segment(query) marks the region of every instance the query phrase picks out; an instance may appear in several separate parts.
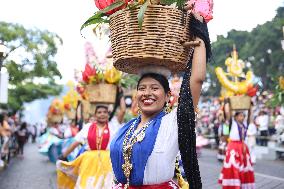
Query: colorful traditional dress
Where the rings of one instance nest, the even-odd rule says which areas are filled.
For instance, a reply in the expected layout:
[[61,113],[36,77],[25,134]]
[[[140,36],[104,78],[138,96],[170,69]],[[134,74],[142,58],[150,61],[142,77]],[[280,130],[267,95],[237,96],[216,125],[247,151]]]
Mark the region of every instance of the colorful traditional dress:
[[[168,114],[161,112],[154,118],[147,123],[140,129],[136,130],[141,118],[139,117],[132,120],[122,127],[112,141],[110,151],[111,160],[115,179],[114,189],[121,189],[128,185],[130,189],[176,189],[180,187],[172,181],[174,174],[176,157],[179,151],[181,155],[186,177],[189,183],[190,188],[194,189],[198,188],[202,188],[201,180],[196,152],[195,118],[195,114],[190,87],[190,80],[193,50],[191,49],[189,61],[184,75],[179,96],[178,108]],[[193,15],[190,20],[190,28],[194,36],[198,36],[204,41],[206,48],[206,60],[210,59],[211,53],[210,42],[208,32],[207,25],[198,21]]]
[[[179,188],[172,180],[175,168],[175,162],[179,149],[178,142],[177,109],[168,114],[162,112],[149,122],[147,127],[145,130],[144,138],[141,134],[144,130],[135,131],[140,121],[140,117],[132,120],[122,127],[113,140],[111,144],[111,159],[116,183],[114,187],[116,189],[122,189],[127,182],[127,179],[124,173],[123,167],[125,164],[123,149],[126,146],[123,144],[126,137],[130,139],[135,135],[138,137],[138,142],[133,145],[131,160],[132,168],[129,180],[130,188],[160,188],[164,189]],[[139,138],[143,140],[139,143]]]
[[115,117],[111,122],[101,129],[97,127],[96,123],[91,124],[86,126],[79,132],[75,138],[75,140],[83,142],[86,141],[88,151],[84,152],[77,158],[71,162],[67,162],[59,160],[57,163],[58,189],[74,189],[72,188],[80,189],[107,189],[111,188],[113,179],[112,175],[112,171],[109,153],[109,144],[112,138],[120,125]]
[[[48,156],[49,160],[54,163],[56,163],[57,160],[60,155],[74,142],[74,138],[62,139],[58,138],[59,131],[55,128],[49,128],[46,133],[42,135],[39,139],[39,152],[43,155]],[[72,161],[76,155],[78,153],[79,149],[75,149],[74,152],[73,152],[67,156],[68,161]]]
[[244,124],[237,123],[236,121],[233,121],[230,133],[230,141],[228,145],[223,167],[218,181],[220,185],[221,184],[223,189],[255,189],[255,184],[254,173],[251,161],[249,150],[247,146],[244,141],[246,136],[247,128]]

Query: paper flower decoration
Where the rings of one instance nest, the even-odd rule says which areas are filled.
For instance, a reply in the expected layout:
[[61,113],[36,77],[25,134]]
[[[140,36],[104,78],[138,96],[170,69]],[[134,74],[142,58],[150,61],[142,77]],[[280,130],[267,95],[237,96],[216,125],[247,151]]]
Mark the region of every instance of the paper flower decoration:
[[214,19],[213,18],[213,0],[189,0],[189,3],[187,4],[192,4],[193,6],[193,12],[200,14],[204,19],[207,24],[210,20]]

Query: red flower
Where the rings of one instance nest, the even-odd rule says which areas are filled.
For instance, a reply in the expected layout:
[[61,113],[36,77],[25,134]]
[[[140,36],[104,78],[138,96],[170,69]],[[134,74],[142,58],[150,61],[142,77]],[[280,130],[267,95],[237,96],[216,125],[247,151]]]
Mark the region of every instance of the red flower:
[[96,74],[96,69],[91,67],[90,64],[86,64],[85,67],[84,73],[83,71],[82,74],[82,78],[84,82],[88,83],[90,79],[91,76],[95,76]]
[[250,87],[249,85],[247,92],[247,95],[251,97],[255,96],[258,90],[258,88],[256,87],[252,87],[254,86]]
[[[100,10],[104,9],[115,2],[117,1],[115,0],[95,0],[96,7]],[[116,12],[117,11],[122,9],[125,8],[128,3],[128,0],[125,0],[125,5],[124,5],[120,7],[115,9],[108,12],[106,13],[109,15],[110,15]]]
[[84,92],[84,87],[80,85],[79,84],[76,88],[76,89],[79,94],[83,94]]
[[71,108],[70,104],[64,104],[65,111],[66,110],[71,110]]

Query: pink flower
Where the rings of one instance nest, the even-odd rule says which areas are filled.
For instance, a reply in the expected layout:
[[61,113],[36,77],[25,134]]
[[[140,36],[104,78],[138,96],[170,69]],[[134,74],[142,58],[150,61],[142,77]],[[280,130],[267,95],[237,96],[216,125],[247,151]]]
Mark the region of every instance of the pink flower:
[[213,0],[189,0],[189,3],[187,4],[193,4],[193,12],[200,14],[204,19],[207,24],[212,18],[213,20]]

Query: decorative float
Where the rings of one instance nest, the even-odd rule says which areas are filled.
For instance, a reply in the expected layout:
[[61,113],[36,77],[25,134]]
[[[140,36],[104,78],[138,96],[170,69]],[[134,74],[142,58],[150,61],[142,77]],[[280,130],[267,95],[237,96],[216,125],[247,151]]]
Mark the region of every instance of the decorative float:
[[253,72],[248,70],[245,74],[243,70],[245,68],[245,64],[242,60],[238,58],[238,54],[236,49],[234,45],[231,57],[226,58],[225,64],[227,67],[227,73],[220,67],[216,67],[215,70],[218,79],[222,87],[221,92],[221,99],[229,98],[230,102],[231,108],[236,110],[249,109],[251,101],[249,98],[255,96],[258,89],[253,83]]

